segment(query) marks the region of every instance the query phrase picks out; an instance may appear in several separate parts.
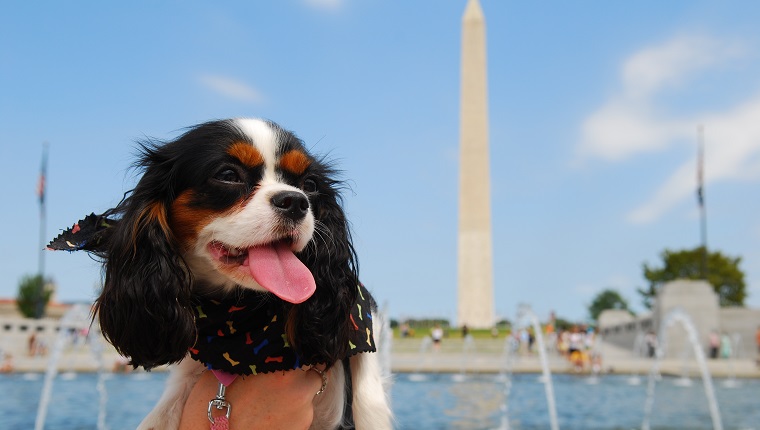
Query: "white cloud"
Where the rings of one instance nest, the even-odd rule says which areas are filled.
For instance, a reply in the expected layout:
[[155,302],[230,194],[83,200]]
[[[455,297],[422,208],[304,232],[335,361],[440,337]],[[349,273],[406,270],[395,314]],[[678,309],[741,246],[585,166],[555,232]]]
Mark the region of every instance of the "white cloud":
[[[706,185],[712,182],[731,180],[745,181],[760,179],[760,95],[748,102],[727,112],[694,117],[690,122],[694,124],[705,124],[705,149],[704,181]],[[635,223],[650,223],[688,197],[695,199],[697,159],[695,154],[677,168],[675,172],[664,182],[650,199],[632,211],[628,216],[628,220]],[[691,133],[692,141],[696,142],[696,127]]]
[[723,62],[742,53],[742,48],[737,44],[699,36],[679,36],[661,45],[645,49],[635,54],[625,61],[623,68],[622,77],[627,97],[636,99],[643,96],[648,96],[664,87],[682,84],[689,73]]
[[577,154],[583,159],[595,158],[607,161],[624,161],[642,153],[660,151],[681,142],[689,142],[694,145],[694,156],[679,166],[654,193],[651,198],[630,212],[627,217],[630,222],[641,223],[652,222],[687,198],[694,198],[696,186],[696,153],[697,125],[702,124],[705,128],[705,183],[726,180],[754,180],[760,178],[760,95],[722,112],[706,112],[680,118],[663,114],[655,99],[667,89],[674,88],[697,92],[700,88],[686,88],[689,76],[705,69],[714,68],[742,54],[743,50],[738,44],[709,38],[680,36],[661,45],[642,50],[624,61],[621,74],[622,90],[582,123],[582,138]]
[[631,103],[624,99],[611,101],[589,117],[582,126],[583,140],[580,149],[580,155],[584,158],[595,157],[610,161],[621,161],[641,152],[653,152],[662,149],[678,138],[694,136],[696,126],[687,122],[682,123],[676,121],[666,122],[655,119],[649,106],[640,106],[636,103]]
[[201,84],[215,92],[225,97],[241,101],[250,102],[262,102],[262,95],[255,89],[243,82],[227,77],[215,75],[202,75],[198,78]]

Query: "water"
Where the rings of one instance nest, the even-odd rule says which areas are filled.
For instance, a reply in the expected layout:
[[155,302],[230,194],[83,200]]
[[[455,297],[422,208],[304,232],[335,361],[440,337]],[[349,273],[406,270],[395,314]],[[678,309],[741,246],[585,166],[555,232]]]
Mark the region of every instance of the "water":
[[[396,374],[392,392],[392,402],[397,419],[397,429],[420,430],[456,429],[481,430],[500,428],[502,416],[500,411],[504,398],[504,382],[495,375],[469,375],[465,381],[453,382],[450,374],[427,374],[426,381],[412,382],[406,374]],[[626,382],[629,375],[600,376],[598,385],[586,384],[587,376],[571,375],[553,375],[558,420],[562,430],[628,430],[640,427],[646,395],[646,385],[632,386]],[[133,430],[151,409],[161,394],[167,373],[107,374],[104,383],[109,394],[106,403],[106,427],[112,430]],[[664,377],[657,385],[657,393],[649,424],[653,430],[704,430],[713,429],[705,393],[700,383],[687,388],[675,385],[676,378]],[[78,374],[76,378],[69,380],[56,379],[45,428],[60,430],[90,430],[97,427],[99,409],[98,374]],[[43,377],[33,379],[21,374],[0,375],[0,392],[5,394],[0,406],[0,427],[4,430],[27,430],[33,427],[43,383]],[[551,428],[543,384],[539,382],[536,374],[512,375],[509,402],[509,429],[514,430],[543,430]],[[748,379],[736,388],[724,388],[719,382],[714,389],[721,412],[724,430],[760,430],[760,380]]]
[[[556,398],[554,391],[552,376],[548,364],[547,350],[543,338],[543,331],[536,315],[528,305],[523,304],[519,306],[518,315],[518,321],[524,319],[528,319],[533,329],[536,340],[542,367],[542,378],[545,388],[546,397],[550,427],[553,430],[558,430],[559,426],[556,408]],[[508,422],[503,424],[503,428],[507,429],[511,427]],[[508,415],[506,419],[512,419]]]
[[[656,358],[650,374],[644,411],[644,417],[641,428],[645,430],[650,430],[650,419],[655,400],[655,387],[659,373],[658,366],[667,349],[667,338],[668,328],[677,322],[686,330],[688,339],[699,367],[710,414],[713,430],[723,430],[723,421],[721,417],[720,408],[717,402],[712,377],[707,367],[706,360],[693,323],[689,315],[680,308],[673,308],[666,316],[658,334],[659,343],[656,353]],[[691,380],[683,375],[678,381],[678,386],[685,387],[692,387]]]
[[[98,380],[96,386],[97,394],[97,429],[105,430],[105,403],[107,399],[107,395],[103,378],[103,363],[102,356],[103,348],[98,323],[90,323],[90,307],[81,304],[74,306],[62,317],[50,360],[45,374],[42,391],[38,405],[34,428],[36,430],[44,430],[48,410],[53,392],[53,384],[58,373],[58,366],[63,352],[70,340],[72,331],[76,332],[90,328],[93,335],[90,339],[92,343],[91,351],[98,364]],[[75,372],[68,372],[61,374],[60,379],[64,381],[74,380],[77,376]]]
[[423,381],[427,379],[427,374],[421,372],[423,365],[428,363],[431,358],[430,356],[431,352],[432,344],[432,340],[430,336],[425,336],[422,340],[420,345],[419,354],[420,357],[416,371],[409,376],[414,380],[419,381]]

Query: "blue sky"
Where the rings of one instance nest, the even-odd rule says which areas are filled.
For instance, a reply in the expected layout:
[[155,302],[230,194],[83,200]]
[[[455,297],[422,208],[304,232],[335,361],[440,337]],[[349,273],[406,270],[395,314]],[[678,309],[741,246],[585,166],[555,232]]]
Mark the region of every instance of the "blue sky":
[[[313,150],[339,160],[352,191],[345,195],[359,253],[362,279],[394,317],[456,316],[456,258],[460,20],[466,1],[291,0],[274,2],[163,2],[90,4],[17,2],[6,5],[0,18],[0,157],[5,243],[0,261],[0,297],[14,297],[21,276],[36,272],[39,244],[36,187],[43,141],[50,142],[47,237],[51,237],[89,212],[109,209],[136,181],[130,169],[137,140],[148,136],[169,140],[189,125],[215,118],[247,116],[269,118],[298,134]],[[593,296],[604,288],[617,288],[637,310],[642,310],[636,288],[644,286],[642,263],[659,264],[661,250],[691,248],[699,244],[699,222],[695,194],[697,125],[705,125],[708,246],[733,256],[741,256],[752,307],[760,307],[760,32],[760,4],[752,1],[536,2],[480,0],[487,19],[495,299],[498,316],[514,317],[518,303],[529,303],[542,319],[552,310],[564,318],[582,319]],[[92,300],[100,278],[99,266],[84,254],[47,253],[45,271],[57,281],[59,301]]]

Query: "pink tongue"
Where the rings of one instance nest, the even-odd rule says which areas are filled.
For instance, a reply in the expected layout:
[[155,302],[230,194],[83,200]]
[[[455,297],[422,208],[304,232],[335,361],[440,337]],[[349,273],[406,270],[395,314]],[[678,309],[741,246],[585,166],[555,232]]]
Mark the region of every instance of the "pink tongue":
[[316,286],[315,281],[310,271],[295,255],[286,243],[281,242],[272,245],[250,248],[248,252],[248,257],[250,273],[257,283],[283,300],[296,304],[301,303],[306,300],[315,292]]

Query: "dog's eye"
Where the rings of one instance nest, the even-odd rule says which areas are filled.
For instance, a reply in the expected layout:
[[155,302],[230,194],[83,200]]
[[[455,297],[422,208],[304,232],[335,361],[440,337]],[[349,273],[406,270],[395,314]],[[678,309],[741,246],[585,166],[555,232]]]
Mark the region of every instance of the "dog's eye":
[[303,184],[302,188],[304,192],[311,193],[316,192],[318,188],[317,184],[314,180],[310,179],[306,179],[303,183]]
[[241,183],[242,181],[239,175],[235,170],[231,169],[224,169],[215,175],[214,178],[220,181],[228,183]]

